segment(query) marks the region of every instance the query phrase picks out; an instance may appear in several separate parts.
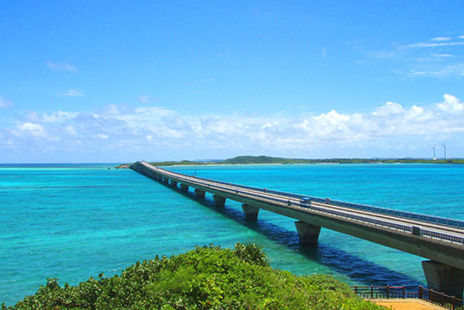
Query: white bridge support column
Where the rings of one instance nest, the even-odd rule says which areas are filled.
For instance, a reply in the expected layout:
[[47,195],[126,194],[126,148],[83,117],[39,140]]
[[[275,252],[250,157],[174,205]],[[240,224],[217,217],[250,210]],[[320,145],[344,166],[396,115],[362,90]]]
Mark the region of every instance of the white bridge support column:
[[181,183],[180,186],[182,192],[188,192],[189,188],[188,185],[184,184]]
[[224,207],[226,199],[226,198],[216,195],[213,195],[214,201],[215,201],[215,205],[218,207]]
[[422,261],[422,265],[425,275],[427,283],[429,289],[432,289],[436,291],[442,292],[448,295],[458,297],[456,298],[463,299],[464,279],[464,270],[429,260],[430,261]]
[[197,198],[200,199],[206,198],[205,197],[205,191],[199,190],[200,189],[195,189],[195,193]]
[[318,239],[320,232],[321,228],[320,226],[316,226],[305,222],[300,221],[296,221],[295,224],[298,233],[300,244],[305,245],[315,245],[318,243]]
[[257,207],[245,204],[242,204],[242,208],[245,216],[245,220],[250,221],[257,221],[258,215],[260,209]]

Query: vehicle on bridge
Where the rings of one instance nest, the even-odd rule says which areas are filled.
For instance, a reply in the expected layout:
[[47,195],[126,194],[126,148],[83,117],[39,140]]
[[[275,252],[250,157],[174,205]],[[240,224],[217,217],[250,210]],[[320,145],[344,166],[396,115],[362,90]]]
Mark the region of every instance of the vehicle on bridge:
[[303,197],[302,199],[301,197],[300,203],[305,206],[310,207],[311,205],[311,198],[307,197]]

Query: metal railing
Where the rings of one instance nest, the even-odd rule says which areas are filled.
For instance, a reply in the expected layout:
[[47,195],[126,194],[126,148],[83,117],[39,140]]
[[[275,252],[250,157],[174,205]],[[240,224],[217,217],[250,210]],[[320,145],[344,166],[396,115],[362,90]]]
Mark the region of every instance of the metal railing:
[[357,296],[367,299],[392,299],[390,298],[402,299],[415,298],[424,300],[431,303],[439,305],[447,309],[456,310],[464,309],[464,300],[439,292],[419,286],[416,291],[410,291],[404,286],[354,286],[352,288]]
[[398,298],[402,299],[409,298],[418,298],[418,291],[407,291],[406,286],[354,286],[353,289],[355,294],[363,298],[370,299],[383,299]]
[[457,228],[464,228],[464,221],[436,216],[428,215],[405,211],[376,207],[367,205],[344,202],[340,201],[332,200],[331,204],[339,206],[344,207],[366,211],[376,213],[395,216],[424,222],[442,225]]

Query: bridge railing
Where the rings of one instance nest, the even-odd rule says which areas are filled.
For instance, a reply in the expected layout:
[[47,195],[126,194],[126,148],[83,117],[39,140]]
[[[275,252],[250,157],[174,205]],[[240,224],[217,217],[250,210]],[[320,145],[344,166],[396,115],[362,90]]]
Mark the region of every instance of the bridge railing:
[[300,199],[305,198],[309,198],[313,201],[321,203],[329,203],[333,205],[343,207],[380,214],[389,215],[420,221],[453,227],[460,228],[464,228],[464,221],[436,216],[428,215],[406,211],[384,208],[361,204],[352,203],[341,201],[298,194],[260,188],[249,186],[218,181],[214,180],[204,179],[206,181],[214,182],[237,187],[279,195]]
[[[262,194],[253,193],[236,190],[235,194],[246,194],[264,200],[274,202],[281,204],[294,205],[303,208],[353,220],[366,223],[406,232],[413,232],[413,227],[411,226],[398,224],[383,220],[379,220],[357,215],[347,213],[336,210],[330,210],[312,205],[310,206],[299,202],[297,203],[284,199],[266,195],[270,193],[286,197],[299,198],[309,197],[312,201],[340,206],[358,210],[362,210],[376,213],[387,214],[402,217],[396,213],[410,213],[406,212],[369,206],[365,205],[348,203],[339,201],[314,197],[300,195],[248,186],[201,178],[195,176],[195,183],[200,184],[206,187],[215,188],[220,190],[231,191],[227,186],[231,186],[254,191]],[[421,229],[421,235],[457,243],[464,245],[464,238],[451,235],[428,230]],[[191,181],[188,176],[167,170],[161,169],[175,175],[180,180]],[[155,173],[159,173],[151,167],[149,168]],[[381,210],[386,212],[377,212],[374,210]],[[430,217],[426,215],[418,214],[422,216]],[[226,185],[221,186],[217,184]]]
[[436,216],[428,215],[417,213],[392,209],[376,207],[367,205],[350,203],[336,200],[331,200],[331,204],[339,206],[344,207],[366,211],[376,213],[395,216],[420,221],[453,227],[458,228],[464,228],[464,221]]
[[300,199],[305,198],[309,198],[313,201],[321,203],[329,203],[333,205],[380,214],[389,215],[420,221],[464,229],[464,221],[442,217],[423,214],[405,211],[373,206],[362,204],[352,203],[324,198],[315,197],[311,196],[266,189],[243,185],[202,178],[196,178],[212,182],[220,183],[237,187],[279,195]]

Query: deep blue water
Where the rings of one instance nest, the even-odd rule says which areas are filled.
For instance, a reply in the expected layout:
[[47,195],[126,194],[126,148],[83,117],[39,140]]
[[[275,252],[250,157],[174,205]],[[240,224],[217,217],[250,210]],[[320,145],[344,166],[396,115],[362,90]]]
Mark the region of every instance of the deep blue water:
[[[27,295],[35,293],[40,285],[45,284],[47,277],[58,277],[61,283],[76,284],[102,272],[108,276],[118,273],[138,260],[150,259],[158,255],[171,255],[191,250],[197,245],[211,244],[232,247],[237,242],[253,241],[262,245],[270,258],[272,266],[299,274],[325,273],[352,284],[384,284],[417,286],[425,283],[420,263],[422,258],[322,228],[318,247],[300,247],[293,220],[261,210],[257,224],[244,222],[240,203],[227,201],[224,209],[215,208],[210,194],[203,203],[195,200],[192,191],[186,196],[128,169],[106,169],[112,165],[0,165],[0,294],[0,303],[13,304]],[[400,164],[370,165],[302,165],[175,167],[169,169],[179,172],[224,181],[284,191],[448,217],[464,220],[464,165]]]

